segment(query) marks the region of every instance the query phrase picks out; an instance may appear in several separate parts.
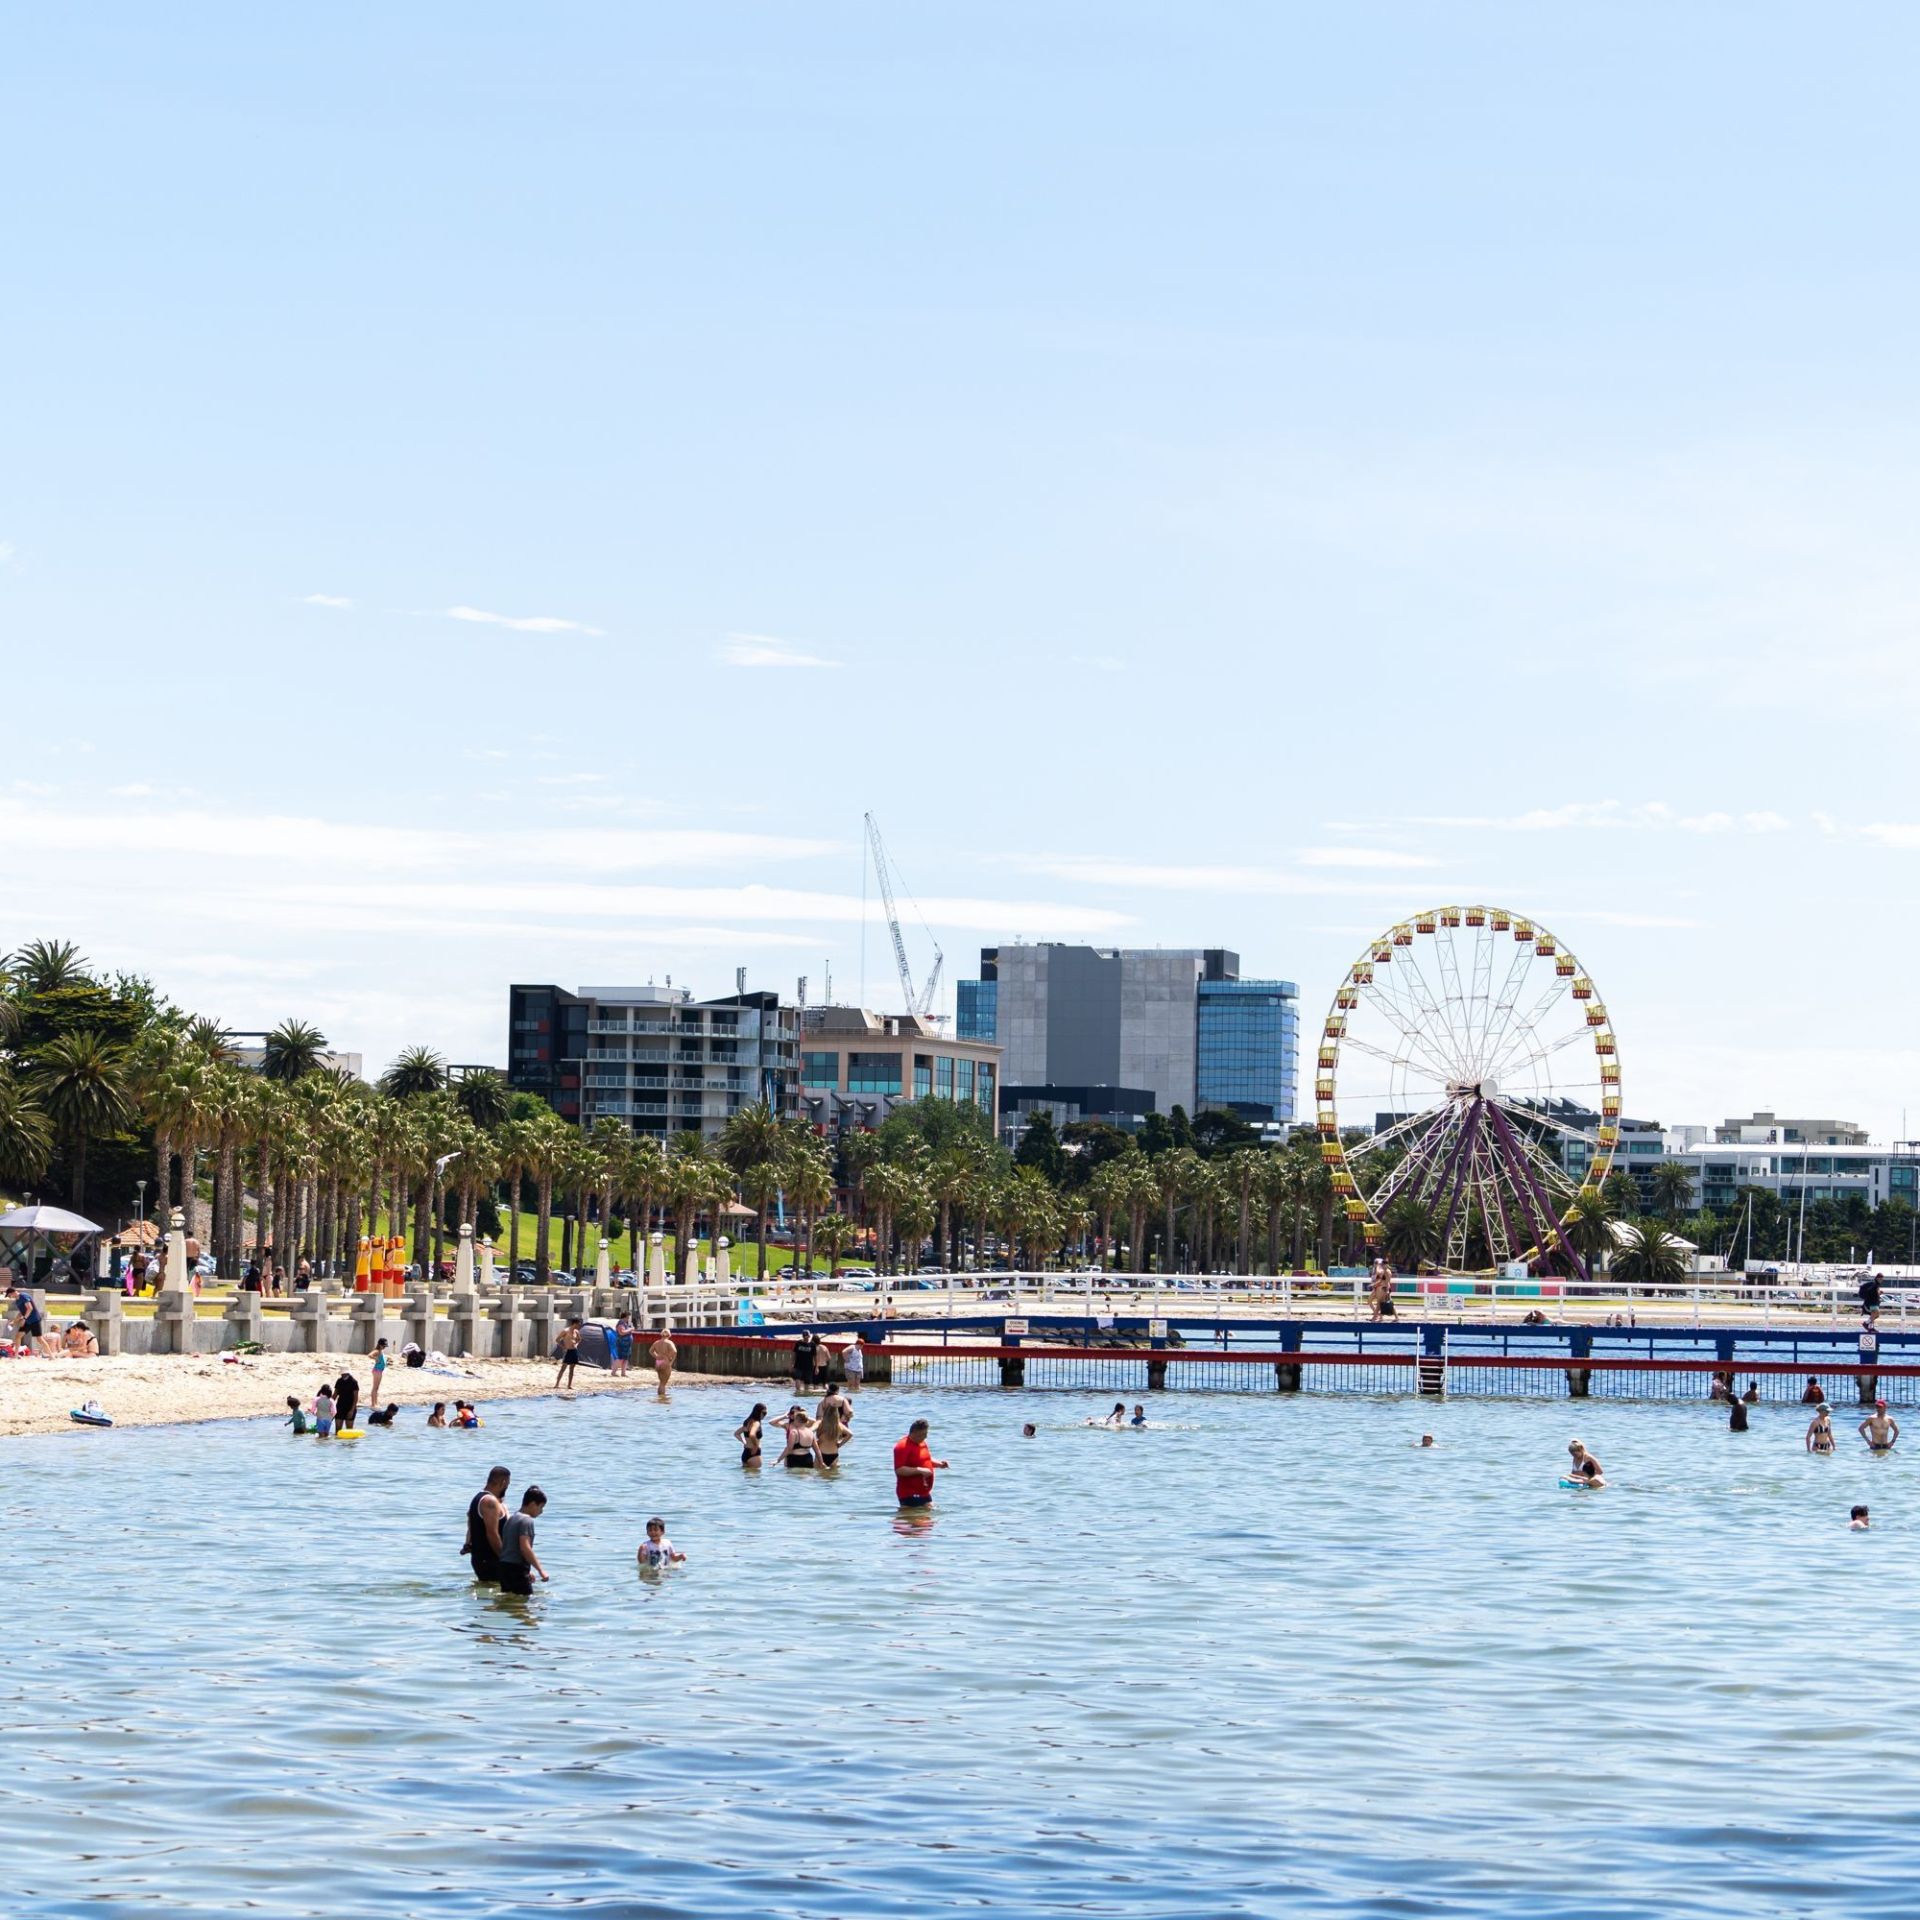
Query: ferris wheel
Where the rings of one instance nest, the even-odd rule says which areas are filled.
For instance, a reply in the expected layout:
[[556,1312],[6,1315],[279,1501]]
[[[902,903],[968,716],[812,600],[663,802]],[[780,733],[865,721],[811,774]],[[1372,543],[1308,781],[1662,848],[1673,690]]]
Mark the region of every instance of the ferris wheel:
[[[1603,1000],[1573,954],[1549,932],[1523,916],[1489,906],[1435,908],[1389,928],[1351,966],[1335,995],[1319,1045],[1316,1085],[1318,1133],[1336,1198],[1371,1247],[1382,1244],[1395,1209],[1448,1269],[1466,1270],[1559,1257],[1584,1279],[1587,1265],[1562,1231],[1576,1196],[1599,1189],[1619,1144],[1620,1086],[1616,1043]],[[1349,1146],[1342,1131],[1366,1135]]]

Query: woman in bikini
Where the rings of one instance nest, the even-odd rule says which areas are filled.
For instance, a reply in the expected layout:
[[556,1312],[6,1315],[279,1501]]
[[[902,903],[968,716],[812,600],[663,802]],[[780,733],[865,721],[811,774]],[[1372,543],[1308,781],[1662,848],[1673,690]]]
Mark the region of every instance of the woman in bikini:
[[1805,1447],[1810,1453],[1831,1454],[1835,1449],[1835,1437],[1831,1426],[1830,1408],[1823,1402],[1818,1408],[1805,1434]]
[[818,1466],[819,1437],[804,1408],[796,1405],[791,1408],[788,1415],[771,1423],[785,1430],[785,1444],[780,1463],[789,1469],[812,1469]]
[[762,1433],[768,1410],[764,1403],[756,1403],[747,1417],[735,1432],[734,1437],[741,1445],[741,1464],[743,1468],[760,1466],[762,1457]]

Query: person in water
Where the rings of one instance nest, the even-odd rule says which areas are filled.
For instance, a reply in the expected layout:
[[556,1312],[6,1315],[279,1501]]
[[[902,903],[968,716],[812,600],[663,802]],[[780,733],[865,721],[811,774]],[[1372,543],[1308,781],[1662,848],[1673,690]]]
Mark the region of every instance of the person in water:
[[1759,1404],[1761,1397],[1759,1381],[1751,1378],[1748,1387],[1743,1397],[1745,1403],[1749,1405]]
[[763,1430],[768,1413],[765,1403],[755,1403],[747,1417],[735,1431],[733,1436],[741,1445],[741,1464],[743,1468],[760,1466],[762,1458]]
[[1569,1477],[1593,1489],[1606,1485],[1602,1465],[1578,1438],[1569,1442],[1568,1450],[1571,1457]]
[[1139,1429],[1145,1428],[1148,1424],[1144,1406],[1137,1404],[1133,1410],[1129,1423],[1132,1428]]
[[848,1343],[842,1355],[842,1368],[845,1384],[849,1392],[858,1391],[864,1376],[864,1351],[857,1337]]
[[1868,1505],[1858,1504],[1850,1508],[1850,1530],[1870,1530],[1870,1517]]
[[1858,1431],[1867,1442],[1872,1452],[1881,1453],[1892,1451],[1900,1435],[1898,1423],[1889,1413],[1885,1399],[1876,1399],[1873,1412],[1859,1423]]
[[803,1407],[794,1404],[786,1416],[770,1423],[785,1430],[785,1442],[780,1463],[789,1469],[810,1469],[819,1465],[820,1437]]
[[447,1424],[445,1402],[437,1402],[432,1405],[426,1424],[430,1428],[446,1429]]
[[1823,1402],[1818,1407],[1806,1431],[1805,1447],[1808,1452],[1818,1454],[1832,1454],[1835,1449],[1835,1438],[1831,1423],[1830,1408]]
[[1418,1444],[1420,1448],[1425,1449],[1433,1448],[1435,1444],[1434,1436],[1430,1433],[1422,1435]]
[[663,1519],[654,1516],[646,1522],[646,1537],[638,1548],[637,1557],[639,1565],[644,1568],[660,1568],[684,1562],[686,1557],[667,1537]]
[[352,1429],[359,1402],[360,1390],[358,1379],[351,1371],[343,1370],[334,1383],[335,1417],[338,1430],[344,1432]]
[[1803,1405],[1820,1405],[1827,1399],[1818,1376],[1809,1376],[1800,1398]]
[[285,1424],[297,1435],[306,1435],[309,1431],[308,1416],[295,1395],[289,1395],[286,1400],[289,1416]]
[[1116,1429],[1124,1427],[1126,1422],[1126,1408],[1124,1402],[1116,1402],[1108,1416],[1098,1420],[1090,1419],[1086,1424],[1091,1427]]
[[537,1576],[544,1584],[549,1578],[534,1549],[535,1524],[544,1510],[546,1499],[540,1487],[528,1486],[518,1511],[507,1516],[500,1524],[499,1583],[503,1592],[525,1597],[532,1593],[532,1577]]
[[664,1322],[658,1336],[650,1346],[649,1357],[656,1370],[658,1397],[665,1398],[668,1393],[677,1358],[677,1348]]
[[948,1468],[948,1461],[933,1459],[928,1442],[929,1424],[924,1418],[913,1422],[906,1437],[895,1445],[893,1459],[896,1481],[896,1499],[901,1508],[924,1508],[932,1505],[936,1470]]
[[324,1439],[332,1436],[336,1409],[332,1387],[324,1381],[314,1397],[313,1412],[317,1437]]
[[1749,1423],[1747,1402],[1736,1397],[1730,1400],[1728,1425],[1731,1432],[1744,1432],[1749,1430]]
[[814,1417],[814,1424],[818,1435],[821,1467],[826,1468],[835,1467],[846,1442],[851,1436],[853,1410],[850,1401],[837,1387],[831,1386],[819,1404]]
[[467,1529],[461,1552],[470,1559],[474,1579],[484,1583],[498,1583],[502,1525],[506,1517],[505,1495],[511,1478],[510,1470],[503,1466],[491,1467],[482,1491],[471,1500],[467,1512]]
[[1037,1426],[1030,1422],[1024,1424],[1022,1430],[1022,1436],[1030,1439],[1037,1436]]

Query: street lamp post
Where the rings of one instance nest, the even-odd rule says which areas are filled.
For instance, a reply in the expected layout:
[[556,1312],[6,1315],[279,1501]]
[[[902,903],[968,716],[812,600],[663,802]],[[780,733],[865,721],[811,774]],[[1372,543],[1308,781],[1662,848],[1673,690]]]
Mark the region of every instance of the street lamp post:
[[144,1179],[136,1181],[138,1215],[143,1225],[145,1220],[144,1197],[148,1182]]

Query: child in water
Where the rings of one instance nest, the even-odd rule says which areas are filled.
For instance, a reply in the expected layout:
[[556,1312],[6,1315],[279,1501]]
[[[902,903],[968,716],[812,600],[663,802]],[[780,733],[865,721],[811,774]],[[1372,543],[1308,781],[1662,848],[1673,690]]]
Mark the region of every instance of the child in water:
[[310,1431],[306,1412],[295,1395],[288,1395],[286,1403],[289,1410],[289,1416],[286,1423],[296,1435],[305,1435]]
[[1132,1428],[1140,1429],[1145,1428],[1148,1424],[1144,1406],[1136,1404],[1133,1411],[1129,1424]]
[[1866,1505],[1854,1505],[1850,1511],[1850,1530],[1870,1530],[1869,1510]]
[[646,1537],[637,1550],[638,1563],[643,1568],[659,1568],[684,1562],[686,1556],[675,1548],[666,1536],[663,1518],[653,1517],[646,1522]]

